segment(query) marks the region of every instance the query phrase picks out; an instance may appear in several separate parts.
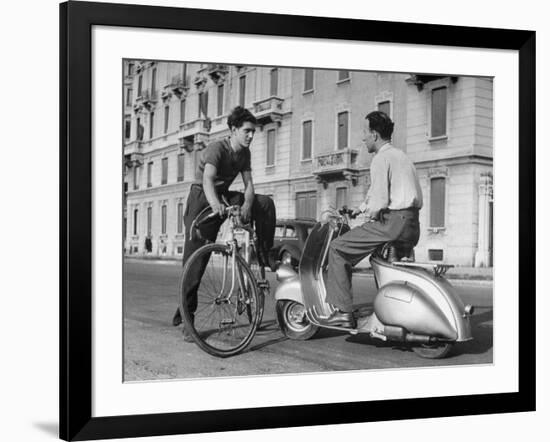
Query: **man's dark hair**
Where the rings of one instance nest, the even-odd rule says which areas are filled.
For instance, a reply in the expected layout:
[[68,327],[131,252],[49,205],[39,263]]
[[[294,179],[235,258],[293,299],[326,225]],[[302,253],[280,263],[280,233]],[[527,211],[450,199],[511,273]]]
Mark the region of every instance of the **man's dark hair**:
[[374,130],[379,133],[383,140],[390,140],[394,129],[394,124],[386,113],[379,111],[373,111],[368,114],[365,118],[369,121],[369,126],[371,130]]
[[250,122],[257,125],[257,121],[255,117],[250,111],[245,108],[241,106],[238,106],[233,109],[228,117],[227,122],[228,127],[231,129],[232,127],[239,128],[246,122]]

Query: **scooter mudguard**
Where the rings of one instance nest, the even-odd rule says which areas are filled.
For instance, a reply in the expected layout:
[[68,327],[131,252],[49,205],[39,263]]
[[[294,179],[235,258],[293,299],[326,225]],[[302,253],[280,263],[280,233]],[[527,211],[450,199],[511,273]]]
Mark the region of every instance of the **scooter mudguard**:
[[[375,279],[380,291],[375,300],[375,310],[377,315],[383,323],[390,325],[395,324],[409,328],[410,333],[427,334],[428,330],[459,342],[472,339],[469,317],[465,313],[465,306],[453,288],[443,276],[436,276],[432,273],[422,268],[404,267],[393,265],[376,257],[372,257],[371,262],[375,271]],[[409,288],[397,290],[396,285],[404,285],[404,280]],[[423,328],[427,333],[420,332]]]
[[276,301],[283,300],[290,300],[304,305],[304,302],[301,287],[301,283],[297,274],[292,267],[284,264],[279,266],[276,272],[277,279],[279,283],[274,295]]

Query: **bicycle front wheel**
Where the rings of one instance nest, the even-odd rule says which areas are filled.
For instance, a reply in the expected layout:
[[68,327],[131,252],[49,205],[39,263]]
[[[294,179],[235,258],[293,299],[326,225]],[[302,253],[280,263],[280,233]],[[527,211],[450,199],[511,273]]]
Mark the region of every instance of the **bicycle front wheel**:
[[[208,353],[218,357],[228,357],[242,352],[251,342],[260,323],[263,310],[263,298],[260,294],[253,273],[250,268],[238,253],[233,257],[230,246],[219,244],[208,244],[197,250],[189,259],[184,267],[180,286],[181,302],[180,306],[187,329],[199,347]],[[197,290],[196,310],[190,293],[185,293],[184,289],[191,274],[206,261],[205,270]]]

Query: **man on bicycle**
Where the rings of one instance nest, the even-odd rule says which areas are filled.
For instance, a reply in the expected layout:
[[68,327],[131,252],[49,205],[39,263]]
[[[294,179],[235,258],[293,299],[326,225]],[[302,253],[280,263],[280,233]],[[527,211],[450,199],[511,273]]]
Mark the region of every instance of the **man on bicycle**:
[[[221,201],[223,195],[230,205],[241,205],[241,218],[243,222],[254,221],[259,244],[259,257],[260,265],[267,265],[267,255],[273,244],[276,219],[275,207],[271,198],[263,195],[255,194],[252,178],[250,145],[254,136],[257,122],[253,114],[242,106],[236,106],[228,117],[227,123],[230,130],[229,138],[211,143],[202,152],[195,182],[191,187],[184,214],[185,238],[183,261],[183,266],[193,253],[208,241],[214,242],[223,221],[224,207]],[[197,290],[206,266],[207,261],[194,269],[192,277],[185,283],[185,299],[189,300],[189,311],[195,311],[197,302]],[[207,206],[220,215],[202,223],[200,230],[201,238],[189,230],[193,221]],[[228,190],[240,172],[244,185],[244,193]],[[178,326],[183,321],[179,307],[173,318],[173,325]],[[184,329],[184,339],[188,342],[192,342],[191,336]]]

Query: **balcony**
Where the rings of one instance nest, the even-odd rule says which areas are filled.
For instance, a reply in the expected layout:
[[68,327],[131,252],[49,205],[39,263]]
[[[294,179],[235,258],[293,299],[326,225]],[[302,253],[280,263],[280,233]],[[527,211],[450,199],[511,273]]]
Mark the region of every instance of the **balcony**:
[[263,125],[275,122],[279,124],[281,123],[283,115],[283,111],[282,109],[284,100],[280,98],[276,97],[272,97],[253,103],[255,116],[259,124]]
[[134,111],[138,107],[145,108],[149,110],[155,105],[158,99],[156,90],[151,91],[147,90],[143,90],[140,96],[138,96],[136,100],[136,104],[134,107]]
[[184,79],[181,75],[173,76],[170,84],[165,87],[170,90],[180,99],[181,99],[183,95],[186,95],[189,88],[187,78]]
[[143,142],[135,140],[129,143],[124,146],[124,151],[125,163],[127,167],[138,167],[143,165]]
[[184,124],[180,126],[179,146],[189,152],[196,150],[200,150],[205,147],[208,142],[211,123],[210,119],[201,117],[193,121]]
[[317,181],[326,186],[329,180],[345,179],[351,181],[353,185],[356,185],[358,177],[358,167],[357,163],[358,151],[349,148],[348,148],[333,152],[316,155],[313,169],[313,173],[316,177]]
[[[425,84],[436,80],[444,78],[449,76],[437,75],[423,75],[411,74],[411,76],[405,80],[407,84],[416,86],[419,92],[423,90]],[[450,76],[451,83],[456,83],[458,80],[458,76]]]
[[207,75],[211,78],[213,82],[217,84],[224,81],[225,78],[229,71],[228,66],[221,64],[210,64],[207,68]]

